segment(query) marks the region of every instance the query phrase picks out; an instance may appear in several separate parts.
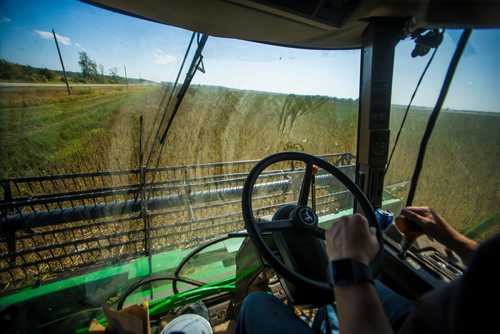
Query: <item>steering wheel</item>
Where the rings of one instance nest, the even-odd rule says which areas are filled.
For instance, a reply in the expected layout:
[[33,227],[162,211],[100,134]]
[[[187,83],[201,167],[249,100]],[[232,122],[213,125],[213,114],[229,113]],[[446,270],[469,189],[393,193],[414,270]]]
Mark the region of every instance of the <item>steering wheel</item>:
[[[293,230],[312,235],[321,239],[325,240],[325,230],[318,226],[318,216],[311,208],[307,206],[312,179],[314,165],[325,170],[342,183],[351,193],[361,208],[370,226],[376,227],[376,236],[380,246],[379,251],[369,265],[374,275],[378,273],[381,267],[383,259],[382,234],[381,229],[376,218],[374,210],[368,199],[357,185],[335,166],[315,156],[297,152],[285,152],[272,155],[258,162],[250,172],[244,184],[242,198],[242,211],[246,229],[256,248],[266,261],[284,278],[298,286],[326,292],[333,293],[331,283],[314,280],[303,275],[286,265],[271,249],[264,238],[264,234],[275,231]],[[276,220],[269,222],[257,222],[253,214],[252,203],[252,196],[255,183],[262,172],[268,167],[276,163],[289,160],[305,162],[305,171],[296,208],[290,213],[289,218]]]

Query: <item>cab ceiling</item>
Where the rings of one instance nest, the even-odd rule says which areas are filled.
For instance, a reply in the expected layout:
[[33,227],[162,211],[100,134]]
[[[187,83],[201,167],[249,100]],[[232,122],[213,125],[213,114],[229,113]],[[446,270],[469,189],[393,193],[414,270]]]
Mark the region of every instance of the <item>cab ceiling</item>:
[[415,26],[446,26],[451,27],[498,26],[499,2],[476,0],[462,1],[437,0],[262,0],[88,0],[82,1],[118,12],[214,36],[241,39],[297,47],[338,49],[347,48],[357,48],[362,46],[362,34],[371,19],[384,17],[405,19]]

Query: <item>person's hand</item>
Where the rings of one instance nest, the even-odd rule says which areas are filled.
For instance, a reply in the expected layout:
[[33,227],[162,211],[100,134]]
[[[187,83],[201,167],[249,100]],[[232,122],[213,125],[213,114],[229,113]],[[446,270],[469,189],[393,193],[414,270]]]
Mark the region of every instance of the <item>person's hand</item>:
[[427,207],[407,207],[402,210],[400,214],[396,219],[396,226],[403,234],[406,245],[410,245],[420,236],[424,234],[435,239],[442,244],[460,255],[465,263],[470,258],[471,254],[477,246],[477,243],[472,240],[465,237],[456,230],[441,216],[431,208]]
[[435,239],[444,245],[449,244],[452,239],[457,237],[459,234],[448,222],[430,207],[407,207],[402,210],[400,214],[396,219],[396,226],[403,234],[408,243],[413,243],[415,239],[424,234]]
[[353,216],[343,217],[337,222],[332,224],[330,228],[326,230],[326,247],[328,256],[330,261],[350,258],[368,265],[375,256],[379,250],[379,246],[376,235],[376,228],[370,227],[366,218],[359,214],[354,214]]

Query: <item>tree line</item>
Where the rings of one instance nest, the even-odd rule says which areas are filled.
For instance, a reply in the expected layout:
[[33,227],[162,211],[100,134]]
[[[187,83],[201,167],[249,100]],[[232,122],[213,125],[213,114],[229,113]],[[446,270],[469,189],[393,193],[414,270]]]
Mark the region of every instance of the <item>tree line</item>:
[[[79,59],[78,63],[81,69],[81,72],[66,71],[67,76],[69,83],[90,83],[113,84],[125,84],[126,78],[119,75],[119,69],[116,67],[109,69],[107,75],[102,64],[97,64],[87,53],[83,51],[79,53]],[[10,62],[0,58],[0,80],[5,81],[40,82],[40,83],[53,82],[65,82],[63,72],[58,70],[51,70],[47,68],[38,68],[27,65],[22,65]],[[147,80],[132,78],[128,78],[128,83],[137,84],[151,82]]]
[[104,72],[105,70],[102,64],[97,65],[97,63],[89,57],[87,53],[82,50],[79,54],[79,59],[78,63],[81,69],[81,76],[86,80],[90,82],[103,83],[124,83],[126,78],[119,77],[119,71],[117,67],[109,68],[109,75],[105,75]]

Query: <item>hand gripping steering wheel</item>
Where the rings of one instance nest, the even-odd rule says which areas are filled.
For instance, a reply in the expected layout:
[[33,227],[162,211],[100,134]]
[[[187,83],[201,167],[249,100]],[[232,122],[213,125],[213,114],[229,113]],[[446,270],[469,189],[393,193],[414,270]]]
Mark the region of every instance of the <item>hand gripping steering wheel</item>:
[[[325,230],[318,226],[318,216],[311,208],[307,206],[312,179],[312,173],[314,165],[325,170],[338,180],[350,191],[361,208],[370,225],[377,229],[376,235],[380,246],[379,251],[370,264],[374,276],[379,272],[383,260],[382,233],[373,208],[367,198],[357,185],[335,166],[317,157],[308,154],[296,152],[284,152],[269,156],[257,163],[248,175],[244,185],[242,197],[242,211],[246,229],[256,248],[268,263],[283,277],[298,286],[306,287],[320,291],[332,293],[332,285],[327,282],[323,282],[311,279],[299,273],[285,264],[271,249],[263,237],[264,232],[292,230],[308,233],[320,239],[325,239]],[[252,195],[256,181],[262,172],[268,167],[276,163],[290,160],[303,162],[306,166],[296,209],[292,211],[287,219],[280,219],[269,222],[257,222],[253,214],[252,203]]]

